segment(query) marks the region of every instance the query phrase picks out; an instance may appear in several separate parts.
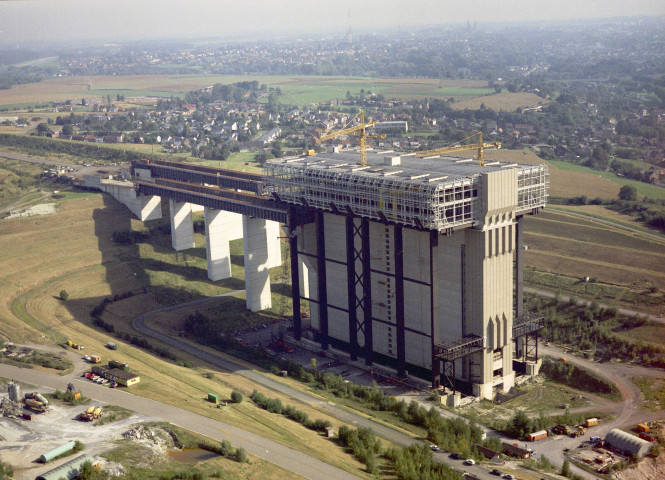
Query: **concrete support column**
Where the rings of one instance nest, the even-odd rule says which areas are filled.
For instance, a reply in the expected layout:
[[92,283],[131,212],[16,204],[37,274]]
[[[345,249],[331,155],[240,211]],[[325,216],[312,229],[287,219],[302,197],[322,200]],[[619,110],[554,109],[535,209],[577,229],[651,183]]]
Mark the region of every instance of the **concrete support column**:
[[185,250],[195,247],[191,204],[186,202],[177,202],[171,199],[169,201],[171,226],[172,246],[177,251]]
[[161,197],[156,195],[139,195],[136,200],[136,210],[135,212],[138,218],[143,221],[158,219],[162,219],[161,201]]
[[280,238],[282,234],[279,222],[271,221],[266,221],[267,240],[268,250],[268,268],[274,268],[282,265],[281,244]]
[[205,207],[204,211],[207,261],[207,269],[208,277],[212,282],[232,277],[228,234],[229,230],[229,212]]
[[245,216],[243,216],[245,278],[246,300],[246,305],[248,309],[254,312],[270,308],[271,304],[270,278],[268,264],[268,250],[266,230],[266,220]]

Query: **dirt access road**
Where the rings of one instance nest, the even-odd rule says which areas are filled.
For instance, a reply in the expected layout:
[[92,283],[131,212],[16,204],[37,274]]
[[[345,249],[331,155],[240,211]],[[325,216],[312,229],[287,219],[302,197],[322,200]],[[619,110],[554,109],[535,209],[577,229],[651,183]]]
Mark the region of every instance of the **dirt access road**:
[[142,415],[162,420],[218,441],[228,438],[234,446],[243,448],[249,453],[312,480],[325,480],[336,479],[347,480],[358,479],[358,477],[299,452],[236,427],[169,405],[129,393],[121,389],[114,389],[91,383],[84,379],[58,375],[30,369],[24,369],[0,363],[0,377],[18,380],[22,382],[43,386],[64,391],[71,381],[84,396],[107,404],[121,406]]
[[[604,437],[609,431],[615,428],[626,428],[641,422],[656,420],[665,420],[665,412],[654,413],[641,409],[642,403],[642,394],[636,385],[630,381],[630,377],[641,376],[647,376],[664,378],[665,374],[662,370],[634,365],[610,363],[598,363],[570,355],[566,350],[553,346],[543,346],[538,348],[542,354],[549,355],[555,358],[565,357],[568,362],[587,369],[606,381],[616,384],[622,396],[622,401],[613,404],[616,417],[600,423],[588,431],[588,435]],[[552,436],[533,444],[533,448],[547,456],[554,464],[561,465],[565,458],[563,450],[567,449],[574,450],[585,438],[571,438],[567,436]],[[579,469],[574,469],[575,473],[580,473]]]

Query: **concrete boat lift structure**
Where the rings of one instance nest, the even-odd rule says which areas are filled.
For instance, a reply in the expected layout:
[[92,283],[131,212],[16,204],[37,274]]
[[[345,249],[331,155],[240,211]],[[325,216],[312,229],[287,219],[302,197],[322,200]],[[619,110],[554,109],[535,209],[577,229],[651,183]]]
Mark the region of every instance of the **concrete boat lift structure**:
[[[333,348],[371,365],[376,363],[393,368],[398,376],[410,374],[431,380],[432,386],[449,388],[452,404],[458,402],[460,385],[475,396],[491,399],[497,392],[509,390],[515,384],[515,368],[531,375],[538,373],[537,334],[543,319],[524,315],[522,302],[523,215],[537,213],[546,204],[549,179],[547,166],[488,162],[479,167],[472,159],[444,158],[419,158],[387,152],[368,152],[368,165],[359,165],[357,151],[270,160],[264,167],[264,176],[189,164],[156,160],[133,162],[134,192],[129,207],[143,219],[153,218],[162,198],[169,198],[173,247],[177,250],[193,246],[192,204],[204,207],[209,278],[216,280],[230,277],[229,240],[244,237],[248,309],[255,311],[270,307],[269,267],[279,265],[279,223],[287,226],[291,258],[294,337],[315,339],[324,351]],[[311,315],[307,319],[300,316],[301,300],[309,301]]]

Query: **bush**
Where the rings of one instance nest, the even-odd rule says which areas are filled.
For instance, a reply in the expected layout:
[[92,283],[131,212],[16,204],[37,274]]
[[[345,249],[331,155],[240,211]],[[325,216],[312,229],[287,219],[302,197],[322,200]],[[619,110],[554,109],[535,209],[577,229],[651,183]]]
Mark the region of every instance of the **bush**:
[[67,291],[65,290],[61,290],[59,294],[59,297],[61,301],[65,302],[69,299],[69,295]]
[[233,402],[238,404],[242,402],[243,398],[243,395],[239,392],[235,390],[233,390],[231,394],[231,399]]
[[245,450],[243,448],[239,447],[236,451],[233,457],[234,460],[241,463],[248,463],[249,461],[246,454]]

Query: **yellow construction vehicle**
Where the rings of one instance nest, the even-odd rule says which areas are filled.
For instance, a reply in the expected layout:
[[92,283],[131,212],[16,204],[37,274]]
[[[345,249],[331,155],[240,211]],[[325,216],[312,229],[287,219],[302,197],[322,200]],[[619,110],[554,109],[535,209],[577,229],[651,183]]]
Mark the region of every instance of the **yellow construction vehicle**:
[[385,138],[385,135],[381,134],[367,134],[366,129],[369,127],[376,125],[377,121],[365,123],[364,117],[364,113],[361,109],[360,112],[350,120],[360,119],[358,125],[322,135],[320,138],[321,141],[324,141],[342,136],[343,135],[348,135],[352,134],[359,137],[359,147],[361,159],[360,162],[361,166],[365,166],[367,164],[366,143],[366,137],[379,138]]
[[462,142],[474,136],[478,136],[478,142],[469,144],[445,147],[437,149],[416,152],[415,157],[426,157],[469,150],[478,149],[478,161],[480,166],[484,166],[484,148],[501,148],[501,143],[499,142],[483,143],[482,136],[482,132],[478,132],[463,139]]

